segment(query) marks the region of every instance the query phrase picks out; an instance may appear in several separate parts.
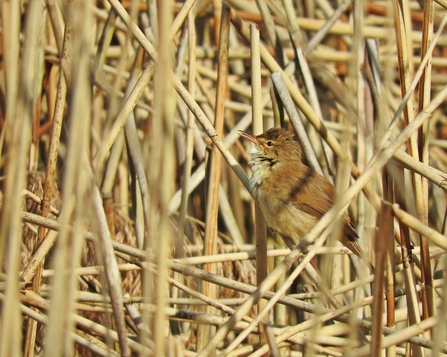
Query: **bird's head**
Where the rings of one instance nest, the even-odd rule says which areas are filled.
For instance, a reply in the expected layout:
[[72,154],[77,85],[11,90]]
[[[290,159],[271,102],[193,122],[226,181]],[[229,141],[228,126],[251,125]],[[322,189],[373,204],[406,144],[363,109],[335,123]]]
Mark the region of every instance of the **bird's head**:
[[252,142],[253,144],[249,151],[250,163],[254,165],[258,164],[267,163],[271,165],[275,164],[279,161],[291,162],[297,160],[301,161],[301,149],[298,143],[293,139],[295,135],[287,130],[278,128],[272,128],[260,135],[255,136],[243,131],[239,131],[239,134],[246,139]]

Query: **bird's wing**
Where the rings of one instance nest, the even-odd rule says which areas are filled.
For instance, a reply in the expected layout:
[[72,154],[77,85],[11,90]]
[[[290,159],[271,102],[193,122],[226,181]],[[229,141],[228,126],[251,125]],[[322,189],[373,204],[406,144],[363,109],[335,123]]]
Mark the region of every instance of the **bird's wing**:
[[[313,216],[319,220],[334,204],[336,197],[335,189],[332,184],[328,185],[327,179],[313,171],[310,167],[308,170],[300,170],[305,174],[293,178],[292,188],[289,194],[290,199],[293,201],[297,208],[304,212]],[[341,242],[355,254],[363,259],[366,259],[363,252],[357,241],[358,236],[351,222],[347,212],[343,217],[344,222],[343,227],[343,234],[340,238]],[[374,268],[368,260],[365,261],[374,273]]]
[[310,169],[305,171],[298,177],[294,177],[289,194],[290,200],[301,210],[319,219],[333,206],[335,198],[335,191],[332,185],[327,185],[327,180],[322,176],[316,173]]
[[[330,184],[328,185],[327,179],[310,169],[303,171],[305,174],[294,178],[294,183],[290,192],[290,196],[298,208],[304,212],[313,216],[319,220],[334,204],[336,196],[335,188]],[[348,236],[349,240],[355,240],[358,236],[353,227],[348,215],[346,214],[344,217],[343,233]]]

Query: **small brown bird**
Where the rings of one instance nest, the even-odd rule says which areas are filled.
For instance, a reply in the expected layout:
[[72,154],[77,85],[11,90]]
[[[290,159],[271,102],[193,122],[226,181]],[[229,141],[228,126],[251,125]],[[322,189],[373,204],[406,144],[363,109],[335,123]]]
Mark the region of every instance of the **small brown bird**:
[[[336,194],[334,186],[324,177],[319,174],[312,168],[302,162],[301,146],[293,139],[295,134],[283,129],[273,128],[260,135],[255,137],[248,133],[239,130],[239,134],[253,143],[249,151],[250,160],[249,162],[252,166],[252,176],[249,183],[250,192],[259,205],[270,228],[280,234],[287,245],[291,249],[309,232],[326,212],[334,205]],[[343,214],[343,232],[340,241],[354,253],[361,257],[363,253],[356,240],[358,236],[347,213]]]

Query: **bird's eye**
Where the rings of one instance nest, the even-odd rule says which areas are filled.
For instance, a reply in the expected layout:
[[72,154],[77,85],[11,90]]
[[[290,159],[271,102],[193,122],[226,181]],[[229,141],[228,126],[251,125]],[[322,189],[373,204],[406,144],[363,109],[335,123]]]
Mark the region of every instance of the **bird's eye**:
[[273,141],[270,140],[266,142],[266,146],[270,147],[274,145]]

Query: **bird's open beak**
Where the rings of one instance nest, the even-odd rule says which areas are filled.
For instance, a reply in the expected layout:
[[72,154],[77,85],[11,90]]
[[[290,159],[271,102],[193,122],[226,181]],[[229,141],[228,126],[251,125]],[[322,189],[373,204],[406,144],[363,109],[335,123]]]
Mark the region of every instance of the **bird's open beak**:
[[240,130],[238,130],[238,134],[242,136],[244,138],[256,144],[258,143],[258,140],[252,135],[244,131]]

